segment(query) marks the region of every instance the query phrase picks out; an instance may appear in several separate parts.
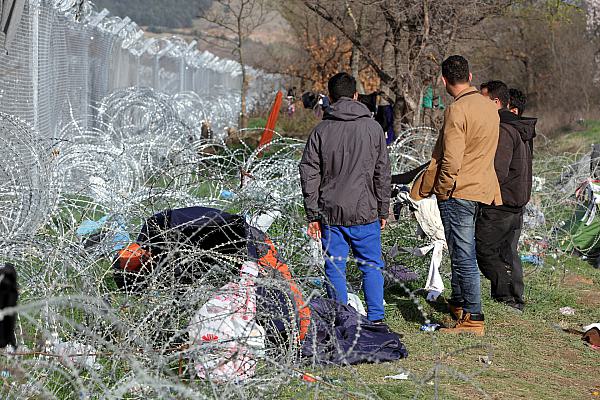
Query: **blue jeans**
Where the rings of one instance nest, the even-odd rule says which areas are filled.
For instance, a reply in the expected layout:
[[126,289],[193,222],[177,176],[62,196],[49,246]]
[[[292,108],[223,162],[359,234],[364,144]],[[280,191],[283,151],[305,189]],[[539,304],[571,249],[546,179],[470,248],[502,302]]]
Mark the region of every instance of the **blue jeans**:
[[450,302],[463,307],[464,312],[478,314],[482,312],[481,301],[480,274],[476,259],[475,236],[475,226],[478,209],[478,203],[473,201],[452,198],[445,201],[438,201],[438,206],[445,231],[445,235],[451,260],[451,268],[452,272],[451,283],[452,290]]
[[344,304],[348,304],[348,296],[346,278],[346,262],[350,247],[363,275],[363,288],[367,309],[367,319],[371,321],[384,319],[383,292],[384,280],[382,272],[384,265],[381,248],[381,230],[379,220],[369,224],[352,226],[348,227],[331,225],[322,225],[322,246],[327,256],[325,263],[325,272],[328,281],[326,285],[328,296]]

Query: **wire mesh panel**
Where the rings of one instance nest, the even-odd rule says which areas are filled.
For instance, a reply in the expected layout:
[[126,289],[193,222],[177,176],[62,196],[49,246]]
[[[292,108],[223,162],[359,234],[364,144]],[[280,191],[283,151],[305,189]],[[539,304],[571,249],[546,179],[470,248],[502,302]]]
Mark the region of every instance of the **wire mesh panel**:
[[33,17],[30,4],[26,1],[24,15],[18,26],[16,35],[14,40],[8,44],[6,54],[0,54],[0,111],[19,117],[33,125],[35,121],[34,106],[34,62],[37,63],[36,55],[33,50],[34,31],[33,26]]
[[[185,91],[194,91],[202,96],[228,96],[219,98],[220,103],[226,101],[232,112],[223,126],[236,125],[240,101],[233,94],[239,94],[241,83],[238,64],[229,60],[222,60],[207,52],[200,53],[180,38],[148,39],[129,18],[110,17],[108,11],[97,12],[86,2],[63,0],[27,0],[16,38],[8,45],[7,54],[0,56],[0,111],[23,118],[47,138],[55,137],[61,128],[74,119],[86,125],[93,122],[96,113],[95,108],[103,98],[115,90],[133,86],[151,87],[171,95]],[[275,77],[257,75],[257,80],[269,80]]]

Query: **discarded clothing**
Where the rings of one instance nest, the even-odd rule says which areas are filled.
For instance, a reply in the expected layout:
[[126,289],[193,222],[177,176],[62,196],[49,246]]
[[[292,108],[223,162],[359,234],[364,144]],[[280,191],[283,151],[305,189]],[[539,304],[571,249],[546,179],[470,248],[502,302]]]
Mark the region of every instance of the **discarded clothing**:
[[417,280],[419,276],[417,273],[402,265],[392,264],[386,268],[386,274],[392,277],[394,281],[406,282],[409,281]]
[[532,264],[538,266],[542,266],[544,263],[543,259],[540,256],[536,255],[521,255],[520,257],[522,262],[524,262]]
[[412,209],[414,210],[414,215],[423,233],[433,241],[442,240],[445,242],[445,234],[439,210],[437,206],[437,201],[434,196],[418,201],[414,201],[407,192],[400,192],[397,197],[404,202],[410,204]]
[[407,357],[409,353],[401,341],[399,335],[389,330],[387,325],[379,323],[373,323],[362,317],[351,307],[329,299],[321,298],[314,298],[310,303],[312,314],[310,329],[301,349],[302,356],[308,358],[312,361],[319,364],[353,365],[361,363],[368,363],[392,361]]
[[355,309],[361,316],[366,317],[367,315],[366,309],[365,309],[363,304],[359,297],[356,294],[352,293],[348,293],[348,305]]
[[430,165],[430,161],[427,162],[419,166],[414,169],[404,173],[392,175],[391,182],[392,184],[396,184],[407,185],[413,182],[416,177],[424,170]]
[[209,379],[215,382],[224,383],[234,380],[241,381],[254,376],[259,357],[264,356],[265,344],[265,330],[256,323],[256,296],[254,282],[252,278],[258,276],[258,265],[253,262],[246,262],[241,269],[241,276],[238,282],[231,282],[221,288],[194,316],[188,328],[190,340],[190,351],[196,373],[201,379]]
[[[138,292],[146,289],[148,275],[161,277],[152,284],[170,285],[173,279],[180,283],[186,284],[192,283],[200,276],[211,274],[215,281],[225,285],[238,273],[234,266],[229,268],[212,268],[222,255],[231,255],[243,258],[249,257],[260,266],[260,276],[282,281],[281,290],[257,286],[257,307],[264,311],[263,315],[279,315],[273,323],[279,328],[294,325],[299,336],[294,340],[302,340],[307,332],[310,321],[310,311],[303,299],[302,293],[292,277],[288,265],[280,257],[273,243],[265,233],[247,224],[244,217],[205,207],[190,207],[163,211],[156,214],[146,220],[137,239],[137,243],[143,251],[151,255],[150,260],[136,271],[130,271],[123,268],[118,256],[113,261],[113,276],[118,287],[128,292]],[[197,257],[180,257],[187,252],[199,252]],[[197,250],[213,250],[203,252]]]
[[427,282],[425,288],[428,292],[427,301],[434,301],[445,289],[441,275],[439,271],[443,256],[443,250],[446,246],[444,229],[439,210],[437,206],[437,200],[434,196],[419,201],[415,201],[410,198],[409,194],[405,192],[400,192],[398,197],[409,203],[414,210],[414,215],[418,223],[420,228],[426,236],[433,241],[430,245],[420,248],[404,248],[403,250],[420,257],[424,256],[433,250],[430,265]]
[[422,257],[424,256],[433,250],[428,276],[425,288],[428,292],[427,301],[432,301],[436,300],[445,288],[441,275],[439,271],[442,261],[443,249],[445,245],[445,241],[437,240],[435,242],[427,246],[420,248],[403,248],[403,250],[415,256]]

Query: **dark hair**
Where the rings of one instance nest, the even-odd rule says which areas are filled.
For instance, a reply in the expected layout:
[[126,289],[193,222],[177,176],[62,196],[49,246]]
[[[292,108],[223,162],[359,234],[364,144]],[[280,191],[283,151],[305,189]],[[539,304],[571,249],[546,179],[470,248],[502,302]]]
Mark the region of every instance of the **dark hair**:
[[509,99],[509,93],[507,85],[501,81],[494,80],[487,82],[488,97],[493,100],[498,99],[503,107],[508,107]]
[[509,91],[509,108],[517,108],[519,116],[522,116],[525,110],[525,107],[527,103],[527,97],[524,93],[517,89],[511,88]]
[[332,102],[336,102],[342,97],[347,97],[352,98],[356,92],[356,79],[348,73],[342,72],[335,75],[329,79],[328,84],[328,89]]
[[459,55],[452,55],[442,62],[442,75],[450,85],[454,85],[458,83],[465,83],[469,81],[469,68],[468,61],[463,57]]
[[484,90],[482,89],[487,89],[488,87],[488,82],[484,82],[482,83],[481,83],[479,87],[480,91]]

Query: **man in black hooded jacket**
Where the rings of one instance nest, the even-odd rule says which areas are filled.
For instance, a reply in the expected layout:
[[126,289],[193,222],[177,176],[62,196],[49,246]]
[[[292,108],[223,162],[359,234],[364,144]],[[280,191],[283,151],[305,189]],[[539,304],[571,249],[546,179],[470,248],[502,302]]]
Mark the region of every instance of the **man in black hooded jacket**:
[[501,191],[503,206],[482,206],[476,225],[476,244],[478,265],[483,274],[491,281],[491,295],[495,299],[522,312],[525,303],[523,297],[524,288],[522,267],[517,249],[523,222],[523,208],[529,201],[531,196],[532,180],[533,139],[536,135],[535,128],[537,120],[516,115],[509,110],[509,91],[506,85],[499,81],[491,81],[486,84],[488,97],[498,105],[500,119],[500,130],[499,141],[495,157],[495,168]]

